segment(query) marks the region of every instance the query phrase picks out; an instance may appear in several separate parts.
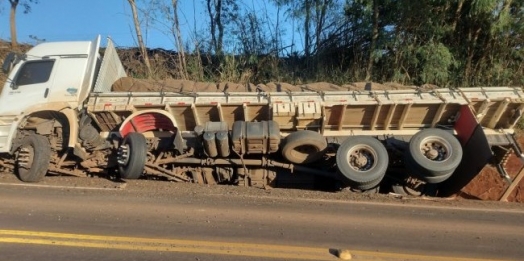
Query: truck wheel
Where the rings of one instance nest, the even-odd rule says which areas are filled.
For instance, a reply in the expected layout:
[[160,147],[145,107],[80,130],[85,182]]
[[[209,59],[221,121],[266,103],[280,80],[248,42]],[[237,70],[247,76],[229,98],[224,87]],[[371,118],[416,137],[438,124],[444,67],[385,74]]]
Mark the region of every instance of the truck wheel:
[[387,151],[381,142],[374,138],[365,136],[353,136],[344,141],[337,151],[336,156],[337,167],[339,171],[349,182],[351,187],[362,190],[367,190],[376,186],[380,183],[384,176],[388,167],[389,159]]
[[137,179],[143,173],[146,161],[147,153],[147,146],[145,137],[140,133],[132,132],[127,135],[118,150],[118,154],[117,158],[120,177],[124,179]]
[[392,183],[391,188],[393,192],[400,195],[419,196],[424,195],[425,188],[427,183],[414,176],[407,174],[403,173],[398,175]]
[[282,149],[282,154],[285,159],[293,163],[298,164],[306,164],[314,162],[318,160],[323,157],[325,149],[327,148],[327,143],[325,138],[320,134],[316,132],[307,130],[303,130],[292,133],[286,137],[284,141],[284,145]]
[[391,188],[394,193],[405,196],[414,196],[418,197],[423,196],[436,196],[436,186],[435,184],[425,183],[421,183],[414,187],[413,184],[393,184]]
[[446,174],[441,174],[443,175],[432,177],[434,176],[428,176],[424,177],[424,180],[429,184],[437,184],[443,182],[449,178],[453,173],[453,171],[450,171],[450,172]]
[[367,194],[375,194],[379,193],[380,187],[381,186],[374,186],[374,187],[367,189],[358,189],[350,188],[350,191],[358,193]]
[[463,152],[460,143],[453,135],[443,130],[437,129],[425,129],[415,134],[411,139],[409,145],[409,153],[407,154],[406,165],[415,175],[428,182],[433,183],[438,183],[443,181],[449,177],[461,162]]
[[49,141],[46,137],[35,134],[31,134],[25,137],[24,137],[17,152],[16,161],[16,168],[19,179],[25,182],[37,182],[43,179],[47,172],[51,158],[51,149]]
[[408,155],[406,160],[405,162],[406,166],[410,173],[411,173],[419,179],[429,184],[435,184],[440,183],[448,179],[453,173],[455,169],[453,169],[447,172],[440,172],[436,173],[434,172],[430,172],[426,169],[424,169],[417,165],[412,158]]

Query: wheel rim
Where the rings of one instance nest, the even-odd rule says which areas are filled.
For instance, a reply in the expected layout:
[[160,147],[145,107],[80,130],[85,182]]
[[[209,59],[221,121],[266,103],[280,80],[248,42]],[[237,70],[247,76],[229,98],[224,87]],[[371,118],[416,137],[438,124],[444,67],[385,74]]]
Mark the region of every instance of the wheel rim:
[[25,147],[21,147],[18,153],[17,162],[17,166],[20,172],[21,171],[28,171],[31,167],[33,163],[34,157],[34,148],[31,146],[23,146]]
[[130,148],[128,144],[122,144],[119,148],[118,150],[117,161],[121,166],[127,166],[130,156]]
[[428,136],[421,141],[419,149],[423,156],[429,160],[434,161],[440,162],[445,161],[451,157],[452,152],[451,145],[448,141],[443,138],[436,136]]
[[28,171],[30,171],[29,170],[33,164],[33,163],[35,152],[34,148],[31,146],[22,146],[18,152],[17,164],[19,172],[23,172],[24,173]]
[[351,168],[357,171],[364,172],[368,171],[372,169],[376,166],[377,160],[377,153],[370,146],[364,145],[358,145],[349,150],[347,157],[349,164]]

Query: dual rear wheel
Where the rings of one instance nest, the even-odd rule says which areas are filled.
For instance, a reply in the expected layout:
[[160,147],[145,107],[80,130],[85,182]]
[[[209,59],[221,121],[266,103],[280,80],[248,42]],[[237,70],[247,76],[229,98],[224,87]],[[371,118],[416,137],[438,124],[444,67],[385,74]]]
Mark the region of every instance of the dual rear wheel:
[[449,132],[439,129],[425,129],[415,134],[411,139],[409,145],[409,150],[405,157],[406,168],[420,179],[431,184],[440,183],[446,180],[450,177],[461,162],[463,153],[460,142]]
[[[426,129],[418,132],[411,139],[404,159],[406,167],[412,178],[408,179],[402,179],[402,183],[396,183],[392,186],[395,192],[402,192],[402,194],[415,195],[428,189],[421,189],[427,187],[435,187],[424,185],[441,183],[449,178],[461,162],[463,152],[459,141],[449,132],[439,129]],[[336,161],[339,173],[341,174],[352,188],[364,191],[372,189],[378,186],[384,177],[388,168],[389,160],[389,155],[384,145],[378,140],[372,137],[366,136],[353,136],[344,141],[339,148],[336,154]],[[414,180],[423,181],[415,185]]]

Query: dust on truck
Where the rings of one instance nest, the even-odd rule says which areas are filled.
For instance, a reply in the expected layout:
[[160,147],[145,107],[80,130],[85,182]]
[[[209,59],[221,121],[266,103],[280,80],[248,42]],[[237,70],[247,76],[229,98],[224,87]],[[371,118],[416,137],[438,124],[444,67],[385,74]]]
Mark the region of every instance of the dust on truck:
[[379,187],[390,186],[398,193],[425,193],[423,188],[432,187],[442,196],[454,194],[470,181],[490,160],[502,165],[510,150],[522,154],[513,137],[513,129],[524,109],[524,94],[520,88],[500,87],[444,89],[275,92],[111,92],[111,85],[126,74],[110,39],[102,57],[100,53],[100,36],[93,41],[41,43],[24,54],[8,54],[2,68],[9,75],[0,97],[0,166],[14,171],[23,182],[38,182],[48,173],[63,175],[106,175],[117,173],[122,179],[136,179],[146,175],[174,181],[208,184],[232,184],[261,187],[276,186],[285,180],[292,182],[309,177],[318,182],[329,182],[358,191],[375,190]]

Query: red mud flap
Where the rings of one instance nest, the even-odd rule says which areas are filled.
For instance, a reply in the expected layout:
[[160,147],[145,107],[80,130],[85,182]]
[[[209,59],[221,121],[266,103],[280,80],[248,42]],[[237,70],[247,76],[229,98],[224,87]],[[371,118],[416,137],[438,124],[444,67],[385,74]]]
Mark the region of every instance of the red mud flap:
[[475,177],[477,176],[482,169],[489,161],[492,158],[493,154],[487,138],[481,126],[477,121],[473,113],[467,105],[463,105],[460,111],[460,116],[455,125],[457,136],[463,147],[463,157],[461,162],[450,178],[439,185],[438,196],[446,197],[451,196],[457,193]]

